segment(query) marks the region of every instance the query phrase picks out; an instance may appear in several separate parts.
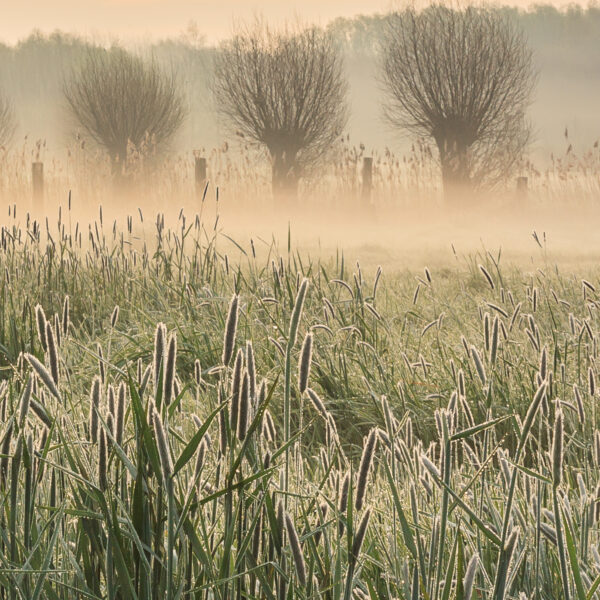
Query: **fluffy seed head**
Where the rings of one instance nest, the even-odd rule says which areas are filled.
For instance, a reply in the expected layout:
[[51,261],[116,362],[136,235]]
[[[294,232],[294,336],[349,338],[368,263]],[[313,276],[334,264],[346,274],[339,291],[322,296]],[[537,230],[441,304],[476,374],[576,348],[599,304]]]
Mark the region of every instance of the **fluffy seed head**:
[[207,444],[206,440],[204,438],[199,445],[197,452],[194,474],[194,480],[199,483],[199,477],[203,467],[205,454],[206,454]]
[[478,561],[478,555],[474,554],[470,560],[465,571],[463,586],[464,595],[463,593],[464,600],[471,600],[474,580],[477,571]]
[[300,284],[291,316],[288,340],[288,348],[292,348],[296,345],[298,328],[301,316],[309,283],[309,279],[304,278]]
[[240,388],[238,408],[237,429],[237,435],[239,440],[242,441],[245,439],[248,427],[250,403],[249,386],[249,378],[247,370],[245,370],[243,375],[241,388]]
[[200,386],[202,382],[202,373],[201,364],[198,358],[194,362],[194,378],[196,385]]
[[253,345],[251,341],[246,341],[246,367],[249,379],[249,395],[251,403],[254,404],[256,400],[256,373],[255,358],[254,354]]
[[479,267],[480,270],[486,279],[492,290],[496,289],[495,288],[495,285],[493,280],[490,274],[484,266],[480,264]]
[[10,453],[10,447],[12,439],[13,431],[13,421],[11,421],[4,435],[1,446],[0,451],[2,458],[0,458],[0,476],[3,481],[5,480],[8,472],[8,468]]
[[257,395],[256,396],[256,408],[260,407],[265,401],[266,399],[266,395],[267,383],[265,379],[263,379],[260,384]]
[[166,433],[160,416],[154,405],[152,408],[152,422],[159,455],[164,482],[169,486],[173,472],[173,465],[167,439]]
[[237,353],[233,369],[231,397],[230,418],[230,425],[231,431],[235,433],[237,430],[237,424],[239,412],[239,403],[240,391],[243,373],[243,362],[244,362],[242,350],[240,349]]
[[60,401],[61,397],[53,378],[44,365],[34,356],[30,354],[25,354],[24,357],[29,363],[40,379],[44,384],[48,390],[56,399]]
[[371,509],[367,509],[364,514],[360,522],[358,529],[356,530],[352,546],[350,559],[352,564],[356,564],[358,560],[362,547],[366,533],[367,528],[371,513]]
[[99,376],[95,376],[93,380],[90,395],[90,408],[89,425],[90,441],[95,444],[98,440],[98,413],[100,404],[101,386],[101,381]]
[[327,421],[328,419],[328,412],[322,401],[316,392],[310,388],[307,388],[307,394],[313,405],[319,414]]
[[98,466],[99,486],[102,491],[106,490],[108,486],[107,467],[107,444],[105,432],[102,428],[99,435],[98,456]]
[[285,512],[285,523],[296,571],[297,577],[300,585],[305,586],[306,584],[306,568],[298,535],[292,520],[289,514]]
[[121,382],[118,389],[116,410],[115,419],[115,439],[118,445],[122,445],[124,428],[125,410],[126,388],[125,383]]
[[112,313],[111,318],[111,328],[115,327],[118,320],[120,309],[118,305],[116,305]]
[[[339,494],[338,511],[340,515],[344,515],[346,512],[348,504],[348,500],[350,481],[350,474],[348,471],[345,476],[340,485]],[[339,535],[341,536],[344,530],[344,521],[340,518],[338,526]]]
[[228,366],[232,357],[237,329],[239,296],[235,293],[230,302],[224,335],[222,359],[223,365]]
[[545,346],[542,349],[540,359],[540,365],[539,369],[540,377],[542,381],[546,379],[547,375],[547,350]]
[[499,340],[499,320],[498,316],[495,316],[493,321],[491,338],[490,351],[490,362],[493,366],[495,364],[497,355]]
[[61,323],[58,314],[55,313],[54,318],[54,329],[56,340],[56,344],[59,348],[62,344],[61,339]]
[[579,420],[582,425],[585,423],[585,413],[582,396],[576,383],[573,387],[574,396],[576,403]]
[[487,380],[485,370],[482,363],[480,355],[475,346],[471,346],[471,353],[476,370],[480,380],[483,386],[485,386]]
[[264,422],[263,433],[269,442],[274,442],[276,438],[276,431],[274,422],[270,413],[267,409],[264,414]]
[[225,455],[227,447],[227,431],[225,410],[223,408],[219,414],[219,447],[221,455]]
[[462,369],[461,368],[458,372],[458,390],[461,397],[464,398],[466,395],[466,389],[465,384],[464,373]]
[[162,323],[158,323],[155,333],[153,360],[153,380],[155,393],[155,397],[157,397],[161,370],[165,354],[166,326]]
[[372,428],[364,445],[359,470],[359,471],[355,502],[355,507],[357,511],[362,509],[366,490],[367,481],[372,465],[377,442],[377,428]]
[[101,346],[98,342],[97,347],[98,363],[100,378],[103,386],[105,384],[106,380],[105,364],[104,360],[103,351]]
[[302,395],[305,392],[308,386],[312,356],[313,335],[309,332],[305,336],[302,347],[299,362],[299,375],[298,380],[299,390]]
[[46,327],[47,322],[46,318],[45,313],[42,306],[39,303],[35,308],[36,321],[38,337],[44,351],[45,353],[47,350]]
[[164,372],[163,385],[163,399],[165,406],[169,406],[173,398],[175,374],[176,368],[177,342],[176,334],[174,332],[170,337],[168,343],[167,355]]
[[70,322],[70,302],[68,294],[64,299],[63,305],[62,320],[62,332],[64,338],[68,335],[69,324]]
[[563,438],[564,434],[563,427],[563,415],[562,410],[558,407],[555,417],[552,452],[552,463],[553,483],[555,488],[561,485],[562,478],[563,456]]
[[272,531],[275,535],[275,543],[280,553],[283,541],[283,537],[285,526],[285,514],[283,502],[279,499],[277,506],[277,531]]
[[115,392],[113,384],[109,384],[107,391],[107,395],[108,413],[115,416]]
[[33,383],[33,377],[29,376],[21,397],[20,403],[19,414],[19,428],[21,429],[24,427],[27,416],[29,409],[31,399]]
[[441,477],[440,471],[438,469],[424,453],[421,457],[421,460],[423,464],[429,472],[433,474],[437,479],[440,479]]
[[142,375],[141,381],[139,387],[139,395],[141,398],[144,394],[152,375],[152,365],[148,365]]
[[[327,502],[324,502],[319,505],[318,509],[318,513],[319,523],[320,527],[323,527],[326,521],[329,506]],[[319,546],[318,545],[322,535],[322,530],[320,530],[315,533],[315,545]]]
[[45,426],[49,430],[52,426],[52,421],[44,407],[33,398],[30,401],[30,407],[33,412]]

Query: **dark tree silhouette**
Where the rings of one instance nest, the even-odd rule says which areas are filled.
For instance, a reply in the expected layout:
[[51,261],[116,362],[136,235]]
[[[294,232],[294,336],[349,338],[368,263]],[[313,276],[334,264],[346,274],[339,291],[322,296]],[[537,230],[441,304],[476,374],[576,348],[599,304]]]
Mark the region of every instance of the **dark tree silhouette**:
[[215,60],[214,92],[217,109],[236,132],[267,149],[272,164],[272,183],[274,196],[297,195],[298,180],[312,168],[331,148],[347,123],[347,107],[346,102],[347,84],[344,77],[342,57],[332,37],[317,29],[275,32],[260,24],[239,32],[220,49]]
[[153,61],[147,61],[120,48],[113,48],[109,50],[98,49],[89,52],[83,63],[64,84],[64,94],[71,112],[79,125],[90,138],[109,153],[115,176],[121,175],[130,150],[141,151],[147,144],[159,149],[167,143],[181,126],[186,114],[183,100],[174,73],[167,74]]
[[530,129],[525,117],[536,79],[530,51],[524,35],[509,17],[492,8],[471,7],[459,9],[435,5],[420,12],[410,9],[390,15],[382,49],[381,73],[387,94],[385,115],[393,125],[433,140],[438,150],[445,192],[460,191],[484,184],[493,185],[505,179],[515,167],[530,139]]
[[5,148],[8,146],[12,139],[16,128],[16,124],[13,106],[8,99],[0,93],[0,149]]

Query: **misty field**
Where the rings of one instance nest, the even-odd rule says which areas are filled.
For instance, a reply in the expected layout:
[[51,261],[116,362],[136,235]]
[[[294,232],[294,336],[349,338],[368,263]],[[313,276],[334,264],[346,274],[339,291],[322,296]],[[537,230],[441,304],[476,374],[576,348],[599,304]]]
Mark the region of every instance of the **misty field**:
[[499,256],[482,252],[450,268],[388,273],[337,260],[317,262],[290,248],[254,258],[252,246],[237,248],[198,219],[181,218],[169,228],[160,216],[141,235],[139,215],[122,225],[94,222],[83,240],[66,214],[58,225],[14,224],[1,229],[0,356],[2,362],[0,448],[0,594],[5,598],[206,598],[445,599],[492,598],[595,598],[600,581],[598,514],[600,439],[597,410],[598,273],[566,274],[550,264],[528,271],[500,266]]

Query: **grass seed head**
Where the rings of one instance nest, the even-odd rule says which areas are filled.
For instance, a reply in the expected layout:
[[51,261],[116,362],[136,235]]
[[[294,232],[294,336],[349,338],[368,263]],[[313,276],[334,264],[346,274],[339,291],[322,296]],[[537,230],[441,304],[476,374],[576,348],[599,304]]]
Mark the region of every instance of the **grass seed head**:
[[154,404],[151,409],[152,417],[152,423],[155,435],[162,472],[163,479],[166,484],[170,485],[172,474],[173,476],[173,465],[169,448],[167,436],[162,420]]
[[307,390],[312,358],[313,335],[309,332],[305,336],[300,354],[298,384],[300,393],[302,394]]
[[298,535],[295,526],[290,516],[286,511],[285,516],[285,520],[286,528],[294,562],[298,581],[302,587],[306,585],[306,570],[305,563]]
[[350,557],[351,564],[355,565],[358,561],[365,537],[368,524],[370,518],[371,510],[369,507],[365,512],[355,533],[351,551],[351,559]]
[[117,323],[119,316],[120,309],[118,305],[115,305],[115,306],[112,313],[110,322],[111,326],[111,329],[114,329]]
[[158,389],[160,378],[161,370],[164,370],[165,351],[166,337],[166,327],[163,323],[159,323],[156,327],[154,341],[154,347],[152,369],[155,397],[158,395]]
[[64,338],[68,335],[70,320],[70,302],[69,297],[67,294],[64,299],[63,305],[62,318],[62,332]]
[[247,370],[245,370],[242,378],[242,382],[239,394],[239,401],[237,423],[237,435],[239,440],[242,441],[245,439],[248,428],[249,420],[250,405],[249,376]]
[[101,387],[101,381],[99,376],[95,376],[92,383],[90,394],[90,404],[89,429],[90,441],[95,444],[98,440],[98,432],[99,424],[98,413],[100,405]]
[[318,413],[327,421],[329,414],[322,401],[316,392],[310,388],[307,388],[307,393],[310,400]]
[[553,483],[555,488],[559,487],[562,481],[563,459],[563,439],[564,435],[563,426],[563,414],[562,409],[557,408],[555,416],[552,451],[552,467]]
[[107,464],[108,460],[107,453],[107,443],[105,431],[102,429],[99,434],[98,457],[98,474],[99,486],[102,491],[105,491],[108,487],[108,481]]
[[235,343],[235,339],[237,330],[238,318],[238,312],[239,296],[235,294],[230,301],[224,336],[222,359],[222,364],[228,366],[231,360]]
[[30,404],[32,392],[33,384],[33,377],[29,376],[26,383],[21,396],[19,411],[19,428],[23,429],[28,415]]
[[251,404],[255,406],[256,400],[256,371],[254,350],[253,345],[251,341],[247,341],[245,354],[246,366],[247,371],[249,380],[249,395]]
[[57,400],[61,401],[61,396],[52,376],[43,364],[34,356],[30,354],[25,354],[24,357],[33,369],[49,391]]
[[47,351],[47,347],[46,328],[47,321],[43,307],[39,303],[35,308],[36,321],[38,338],[45,353]]
[[163,381],[163,399],[165,406],[169,406],[173,399],[176,370],[177,344],[177,338],[174,332],[169,338],[167,350],[167,355],[164,372]]
[[377,428],[372,428],[363,447],[363,451],[358,474],[358,478],[355,501],[355,507],[357,511],[361,510],[363,506],[366,490],[368,478],[372,467],[374,454],[375,454],[377,442]]

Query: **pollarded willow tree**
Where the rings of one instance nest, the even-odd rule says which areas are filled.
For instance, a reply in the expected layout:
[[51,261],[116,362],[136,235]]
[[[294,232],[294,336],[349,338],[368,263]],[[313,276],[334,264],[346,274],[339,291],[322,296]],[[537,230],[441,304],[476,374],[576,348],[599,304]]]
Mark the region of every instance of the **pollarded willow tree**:
[[215,59],[215,76],[213,88],[217,109],[234,131],[265,148],[271,160],[273,193],[275,197],[296,196],[299,179],[313,168],[330,150],[346,124],[348,116],[346,100],[347,88],[341,54],[333,38],[322,30],[314,29],[276,32],[261,24],[242,30],[222,46]]
[[112,48],[108,50],[96,49],[89,53],[83,63],[64,84],[64,93],[69,109],[78,124],[89,137],[107,152],[110,158],[114,176],[122,175],[131,151],[141,151],[150,145],[159,151],[174,136],[182,124],[186,114],[184,102],[174,73],[166,73],[154,61],[133,55],[120,48]]
[[414,134],[433,140],[438,151],[445,194],[485,185],[494,185],[504,180],[513,172],[530,139],[530,129],[525,113],[530,102],[536,79],[531,53],[524,35],[510,18],[494,8],[482,7],[453,8],[440,5],[435,5],[421,11],[410,9],[390,15],[382,49],[381,73],[387,96],[385,115],[391,124]]

